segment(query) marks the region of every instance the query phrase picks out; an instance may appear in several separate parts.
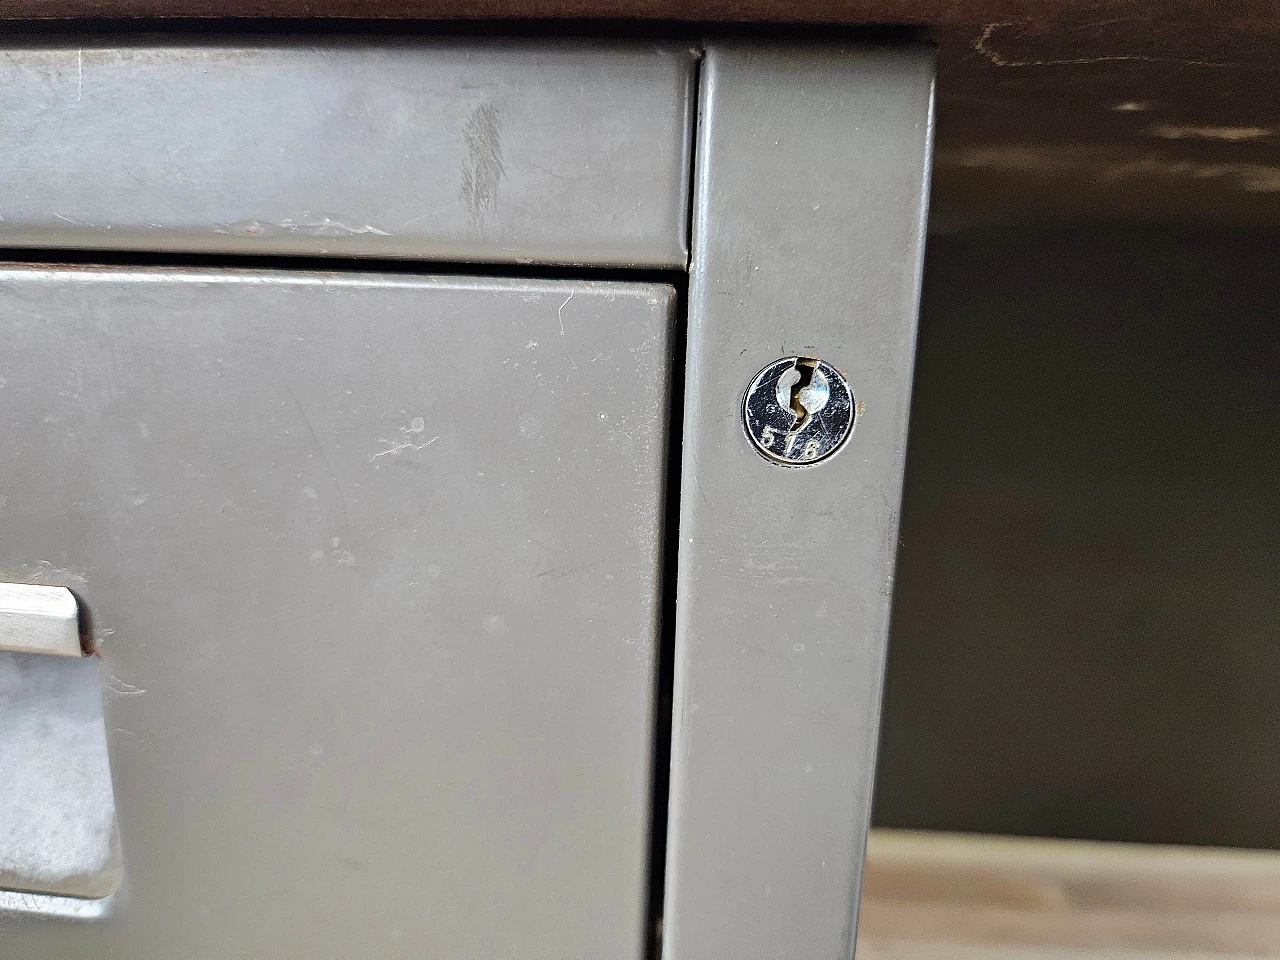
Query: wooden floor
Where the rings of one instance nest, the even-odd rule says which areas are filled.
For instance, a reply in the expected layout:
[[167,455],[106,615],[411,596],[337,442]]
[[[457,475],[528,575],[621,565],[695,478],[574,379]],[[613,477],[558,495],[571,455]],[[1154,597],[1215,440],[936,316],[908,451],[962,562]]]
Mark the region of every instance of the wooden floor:
[[933,944],[905,941],[879,942],[864,942],[860,940],[856,960],[1254,960],[1258,954],[1230,954],[1175,951],[1120,950],[1020,947],[987,947],[946,944]]
[[1224,960],[1228,958],[1280,958],[1280,852],[1094,843],[901,831],[873,831],[869,845],[857,960],[1175,960]]

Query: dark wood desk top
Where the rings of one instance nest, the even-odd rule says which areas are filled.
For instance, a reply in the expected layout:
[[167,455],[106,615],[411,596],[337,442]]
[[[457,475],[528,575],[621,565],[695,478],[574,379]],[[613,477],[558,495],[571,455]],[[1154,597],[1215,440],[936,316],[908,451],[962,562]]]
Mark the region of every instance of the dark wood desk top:
[[939,45],[938,124],[934,206],[937,225],[982,221],[1109,220],[1219,224],[1280,223],[1280,98],[1275,87],[1280,65],[1280,5],[1267,0],[843,0],[0,0],[0,18],[370,18],[386,20],[488,20],[569,19],[598,21],[584,28],[618,32],[618,20],[664,21],[674,30],[707,23],[876,24],[914,28]]

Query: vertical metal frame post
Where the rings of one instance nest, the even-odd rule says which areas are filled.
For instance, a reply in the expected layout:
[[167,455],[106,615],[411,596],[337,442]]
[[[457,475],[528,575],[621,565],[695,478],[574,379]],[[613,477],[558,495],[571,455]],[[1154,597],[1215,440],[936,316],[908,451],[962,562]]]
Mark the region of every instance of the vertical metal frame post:
[[[704,65],[696,164],[677,597],[674,705],[663,952],[667,960],[851,957],[871,799],[910,401],[932,131],[933,53],[922,47],[712,45]],[[810,466],[786,466],[763,457],[743,433],[743,391],[767,365],[789,356],[819,359],[846,376],[855,398],[854,433],[835,455]]]

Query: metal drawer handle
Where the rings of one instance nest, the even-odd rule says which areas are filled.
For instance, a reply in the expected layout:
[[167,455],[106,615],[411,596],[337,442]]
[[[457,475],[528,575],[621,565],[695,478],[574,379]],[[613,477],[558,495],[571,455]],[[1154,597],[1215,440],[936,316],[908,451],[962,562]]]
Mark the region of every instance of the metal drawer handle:
[[64,587],[22,584],[0,583],[0,651],[41,654],[77,658],[84,656],[80,632],[78,603],[71,591]]

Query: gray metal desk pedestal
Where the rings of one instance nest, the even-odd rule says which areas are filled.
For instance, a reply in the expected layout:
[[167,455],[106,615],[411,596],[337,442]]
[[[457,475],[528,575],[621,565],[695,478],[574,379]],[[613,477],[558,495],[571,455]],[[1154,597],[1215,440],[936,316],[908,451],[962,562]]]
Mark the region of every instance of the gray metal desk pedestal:
[[[852,950],[870,796],[909,401],[931,127],[932,56],[918,47],[367,37],[136,41],[7,45],[0,60],[0,129],[15,146],[0,157],[0,248],[67,263],[0,266],[0,584],[66,586],[79,606],[57,635],[66,664],[29,663],[49,638],[10,635],[1,658],[0,759],[22,769],[0,794],[0,954],[18,960],[437,958],[441,960],[653,960],[658,925],[666,960],[848,957]],[[745,427],[744,394],[752,383],[769,430]],[[3,829],[6,804],[35,826],[17,841]],[[668,451],[668,427],[683,415],[683,448]],[[677,314],[687,280],[687,345]],[[76,658],[78,638],[97,646],[96,658]]]

